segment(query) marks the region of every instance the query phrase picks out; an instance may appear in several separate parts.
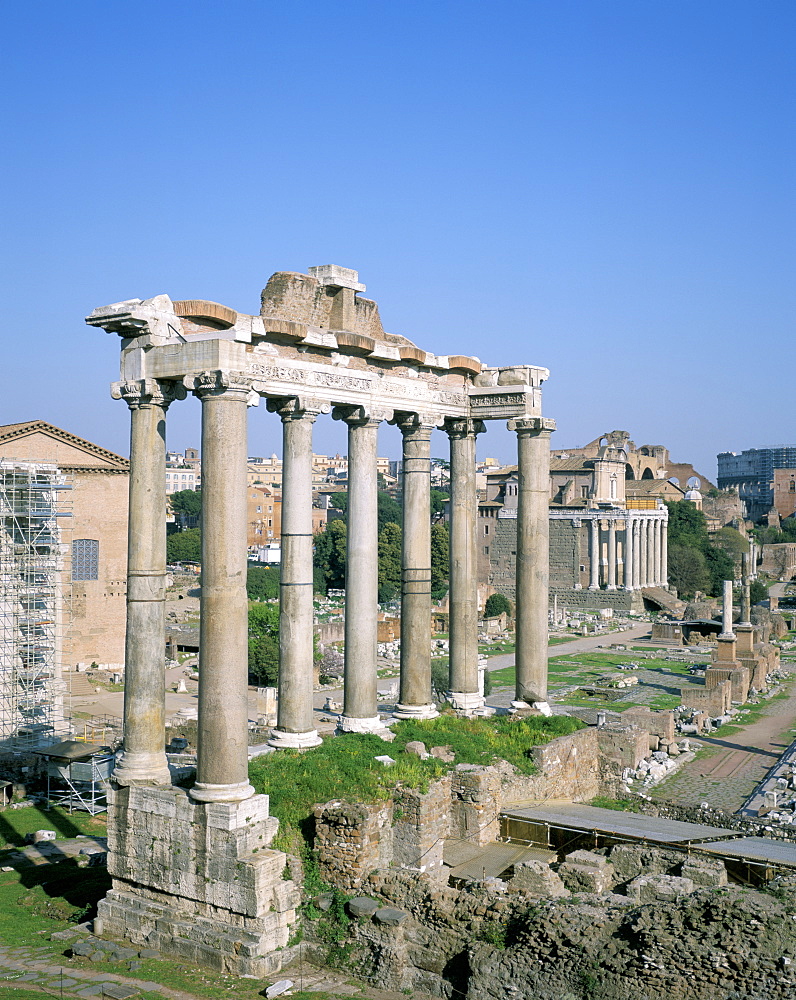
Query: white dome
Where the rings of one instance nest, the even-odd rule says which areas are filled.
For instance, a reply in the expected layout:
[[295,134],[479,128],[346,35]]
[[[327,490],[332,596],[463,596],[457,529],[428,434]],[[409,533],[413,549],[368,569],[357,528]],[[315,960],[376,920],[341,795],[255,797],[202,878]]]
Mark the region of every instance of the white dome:
[[703,498],[701,493],[697,489],[693,488],[685,492],[684,498],[686,500],[693,501],[702,500]]

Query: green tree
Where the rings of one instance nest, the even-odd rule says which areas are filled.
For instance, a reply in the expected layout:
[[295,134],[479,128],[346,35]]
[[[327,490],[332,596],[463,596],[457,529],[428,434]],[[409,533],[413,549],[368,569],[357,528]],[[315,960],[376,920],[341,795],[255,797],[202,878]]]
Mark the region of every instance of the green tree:
[[337,492],[329,495],[329,499],[331,506],[335,509],[347,513],[348,505],[348,492]]
[[402,561],[401,554],[402,533],[399,525],[389,521],[380,532],[378,544],[379,586],[379,592],[378,597],[380,602],[392,600],[400,594]]
[[275,604],[250,602],[248,614],[248,668],[251,681],[262,686],[276,686],[278,679],[279,643],[279,607]]
[[191,516],[199,516],[201,513],[201,490],[182,490],[170,494],[169,501],[172,511],[176,514],[185,514]]
[[249,600],[270,600],[279,598],[279,586],[280,572],[278,567],[272,566],[260,567],[249,565],[247,572],[247,593]]
[[449,580],[449,533],[447,524],[443,522],[438,522],[431,525],[431,595],[436,600],[441,599],[447,591]]
[[760,580],[757,579],[750,582],[750,603],[753,605],[760,603],[768,598],[768,587]]
[[390,523],[400,526],[402,523],[402,505],[391,497],[387,492],[379,491],[377,498],[377,506],[378,528],[380,534],[386,525]]
[[314,567],[318,571],[315,579],[324,593],[331,589],[344,589],[345,583],[347,525],[343,519],[338,518],[329,522],[324,532],[316,536],[314,555]]
[[710,578],[709,590],[714,595],[721,594],[724,580],[731,580],[735,579],[735,565],[731,556],[721,548],[709,544],[704,552],[705,559]]
[[431,514],[432,520],[445,512],[445,505],[451,496],[446,491],[431,489],[430,493],[431,509]]
[[703,549],[709,542],[706,518],[702,511],[698,510],[694,504],[686,500],[672,502],[665,502],[669,512],[668,529],[669,545],[683,545]]
[[179,532],[172,533],[167,536],[167,559],[169,563],[189,561],[194,562],[201,562],[201,528],[192,528]]
[[729,526],[724,526],[717,531],[713,537],[712,544],[719,547],[730,556],[736,565],[740,565],[742,555],[749,552],[749,543],[740,532]]
[[500,593],[494,593],[487,598],[484,608],[484,617],[489,618],[498,616],[503,613],[509,616],[512,614],[512,607],[508,598],[504,595]]
[[707,591],[711,583],[711,578],[704,554],[700,549],[685,545],[668,545],[668,556],[669,581],[676,589],[681,598],[692,598],[696,591]]

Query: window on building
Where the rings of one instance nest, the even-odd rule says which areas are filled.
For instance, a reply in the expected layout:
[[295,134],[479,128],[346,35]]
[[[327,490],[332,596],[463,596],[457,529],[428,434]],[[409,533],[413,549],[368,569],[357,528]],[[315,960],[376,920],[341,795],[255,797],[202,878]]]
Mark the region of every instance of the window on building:
[[589,493],[589,489],[588,485],[583,485],[585,486],[581,486],[581,497],[584,498],[588,498]]
[[98,565],[99,541],[92,539],[74,539],[72,543],[72,580],[77,581],[98,580]]
[[488,525],[484,525],[484,533],[486,536],[489,532],[489,525],[487,524]]
[[262,507],[261,506],[257,506],[256,508],[256,512],[259,513],[263,512],[262,511]]
[[489,546],[484,546],[483,551],[485,555],[489,555]]

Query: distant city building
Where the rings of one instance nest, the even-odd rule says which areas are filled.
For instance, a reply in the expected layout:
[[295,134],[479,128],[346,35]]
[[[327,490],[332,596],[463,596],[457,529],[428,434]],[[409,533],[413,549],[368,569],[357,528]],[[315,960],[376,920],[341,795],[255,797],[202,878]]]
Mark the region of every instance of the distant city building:
[[773,505],[781,519],[793,516],[796,512],[796,468],[779,468],[774,470],[774,500]]
[[796,469],[796,445],[782,445],[770,448],[749,449],[740,453],[728,452],[717,454],[719,489],[736,488],[746,509],[747,516],[755,520],[764,517],[770,508],[775,505],[775,469]]

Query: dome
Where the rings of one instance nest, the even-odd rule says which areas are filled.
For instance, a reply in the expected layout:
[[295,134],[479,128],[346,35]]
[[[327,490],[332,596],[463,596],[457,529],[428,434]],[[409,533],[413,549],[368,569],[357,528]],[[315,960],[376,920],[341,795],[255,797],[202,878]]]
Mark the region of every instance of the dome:
[[701,502],[703,498],[701,493],[696,488],[692,488],[687,490],[684,496],[684,499],[694,502]]

